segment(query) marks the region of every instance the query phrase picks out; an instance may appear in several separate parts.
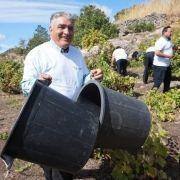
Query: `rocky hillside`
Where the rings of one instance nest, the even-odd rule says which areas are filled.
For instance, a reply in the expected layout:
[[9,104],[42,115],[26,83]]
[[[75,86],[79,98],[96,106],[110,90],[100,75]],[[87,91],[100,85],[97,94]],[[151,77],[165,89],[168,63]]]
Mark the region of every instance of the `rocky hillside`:
[[118,26],[119,32],[119,36],[124,36],[128,34],[134,32],[128,27],[136,26],[134,25],[145,23],[150,23],[154,25],[156,29],[166,25],[169,23],[168,20],[168,18],[166,14],[163,14],[153,13],[151,14],[146,16],[142,18],[123,21],[124,22],[117,21],[114,23]]
[[[179,29],[180,31],[180,22],[179,20],[180,18],[174,17],[170,17],[166,14],[163,14],[153,13],[149,15],[148,15],[143,18],[137,19],[127,20],[123,22],[120,23],[118,20],[116,23],[117,24],[119,31],[119,36],[118,38],[110,39],[109,42],[111,42],[116,48],[116,46],[120,46],[124,48],[131,57],[132,52],[138,50],[140,44],[142,43],[146,43],[151,40],[156,39],[161,36],[161,32],[163,27],[169,25],[175,30],[175,29]],[[135,33],[127,27],[132,26],[140,23],[150,23],[154,24],[155,29],[151,32],[147,31],[138,33]]]
[[12,60],[16,61],[23,62],[24,58],[25,58],[25,54],[21,54],[17,53],[17,52],[16,48],[12,48],[8,50],[3,53],[0,54],[0,61],[3,60]]

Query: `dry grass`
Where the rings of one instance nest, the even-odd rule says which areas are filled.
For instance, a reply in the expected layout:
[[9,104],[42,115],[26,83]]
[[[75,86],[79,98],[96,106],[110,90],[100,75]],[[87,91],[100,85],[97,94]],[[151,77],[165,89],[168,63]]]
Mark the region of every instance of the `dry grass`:
[[166,13],[167,15],[171,15],[180,16],[180,0],[146,0],[148,1],[144,1],[144,3],[137,5],[135,5],[132,7],[123,11],[119,12],[117,16],[117,20],[119,20],[123,21],[129,19],[141,18],[145,16],[154,12],[159,13]]

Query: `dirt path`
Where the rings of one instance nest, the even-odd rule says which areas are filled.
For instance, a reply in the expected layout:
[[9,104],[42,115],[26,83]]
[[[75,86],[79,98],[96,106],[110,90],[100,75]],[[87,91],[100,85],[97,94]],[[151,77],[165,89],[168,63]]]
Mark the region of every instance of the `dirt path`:
[[[21,95],[16,95],[10,96],[4,93],[0,92],[0,134],[8,132],[9,133],[19,113],[24,100],[23,96]],[[5,177],[7,174],[7,170],[6,172],[5,166],[2,160],[0,160],[0,180],[8,179],[9,180],[25,180],[23,179],[33,180],[37,179],[39,180],[43,179],[42,176],[42,172],[40,168],[36,165],[32,165],[30,166],[30,164],[23,161],[17,160],[15,160],[14,165],[6,179]],[[0,140],[0,152],[1,152],[5,142],[4,140]],[[22,171],[22,173],[17,173],[18,171]],[[27,171],[23,171],[23,169],[27,169]],[[27,168],[30,167],[31,167],[32,168]]]

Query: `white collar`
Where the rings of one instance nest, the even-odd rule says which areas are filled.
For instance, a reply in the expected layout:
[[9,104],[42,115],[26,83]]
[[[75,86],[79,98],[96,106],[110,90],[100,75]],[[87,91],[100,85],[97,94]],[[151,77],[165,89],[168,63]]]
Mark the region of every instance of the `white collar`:
[[[61,52],[61,49],[63,48],[59,47],[52,39],[49,41],[52,46],[53,47],[57,49],[57,50]],[[70,46],[69,44],[69,48],[70,50]]]

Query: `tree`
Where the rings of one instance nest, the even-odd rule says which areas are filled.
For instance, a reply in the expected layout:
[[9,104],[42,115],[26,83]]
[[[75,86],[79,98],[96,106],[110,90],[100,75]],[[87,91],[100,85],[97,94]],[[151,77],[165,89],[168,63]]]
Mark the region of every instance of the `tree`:
[[35,47],[49,40],[49,37],[48,32],[45,28],[40,25],[39,24],[35,30],[34,35],[29,41],[27,45],[27,52],[28,52]]
[[26,50],[26,41],[24,39],[20,39],[18,46],[14,48],[14,52],[17,54],[21,55],[25,54]]
[[27,48],[26,47],[26,40],[22,39],[20,39],[19,43],[19,47],[23,49]]
[[76,31],[74,37],[74,44],[79,46],[82,47],[82,38],[86,35],[93,30],[98,30],[109,38],[113,38],[117,36],[118,32],[117,28],[114,24],[110,23],[109,19],[105,14],[104,12],[92,5],[88,5],[90,6],[86,6],[80,10],[80,15],[75,22],[75,29]]

